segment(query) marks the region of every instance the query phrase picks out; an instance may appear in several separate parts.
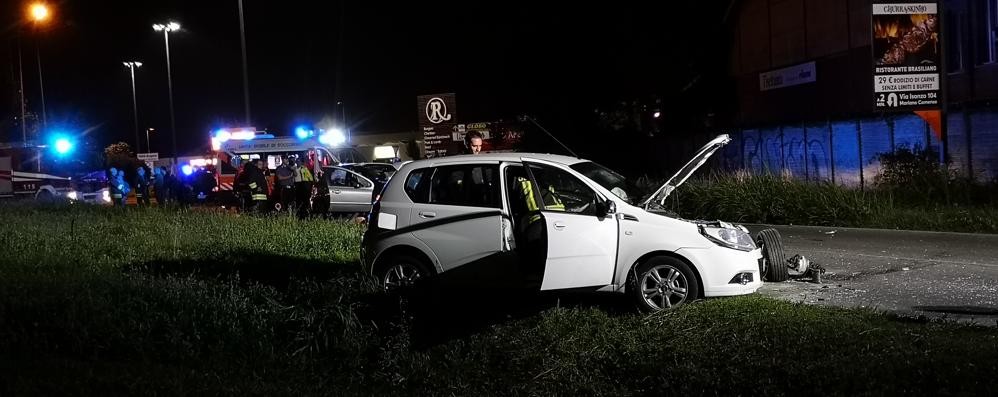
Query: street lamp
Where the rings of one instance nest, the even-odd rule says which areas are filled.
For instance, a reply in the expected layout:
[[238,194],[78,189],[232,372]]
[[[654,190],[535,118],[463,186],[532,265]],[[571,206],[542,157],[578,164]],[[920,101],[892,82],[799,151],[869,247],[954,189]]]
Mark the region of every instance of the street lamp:
[[158,32],[162,31],[164,36],[166,57],[168,84],[169,105],[171,125],[172,153],[172,160],[175,167],[177,163],[176,132],[172,87],[172,80],[169,50],[169,33],[179,31],[181,27],[177,22],[170,21],[165,24],[154,24],[153,29]]
[[246,126],[252,125],[251,124],[250,102],[248,84],[248,72],[246,48],[245,29],[243,2],[242,0],[238,0],[238,6],[240,21],[240,27],[241,47],[242,53],[243,75],[244,103],[245,109],[245,120]]
[[[40,2],[35,2],[30,5],[28,9],[29,18],[34,24],[37,32],[40,25],[48,21],[51,16],[51,11],[47,4]],[[40,96],[42,108],[42,113],[43,127],[47,128],[47,116],[45,100],[41,58],[40,57],[40,46],[36,38],[36,56],[38,69],[40,92]]]
[[140,143],[139,140],[139,134],[136,92],[135,75],[135,69],[142,66],[142,63],[137,61],[127,61],[122,64],[130,70],[133,99],[133,112],[135,133],[136,145],[135,147],[137,151]]
[[155,129],[153,128],[148,128],[146,129],[147,147],[147,152],[151,153],[151,147],[149,137],[150,132],[155,131]]
[[32,20],[39,22],[47,20],[50,14],[49,10],[46,4],[42,3],[35,3],[30,5],[29,10]]

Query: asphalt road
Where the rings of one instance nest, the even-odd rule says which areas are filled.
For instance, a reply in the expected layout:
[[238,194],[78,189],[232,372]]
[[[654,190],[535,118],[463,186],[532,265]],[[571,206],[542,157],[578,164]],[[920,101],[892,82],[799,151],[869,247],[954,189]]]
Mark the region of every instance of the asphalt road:
[[800,280],[765,284],[759,293],[797,302],[848,307],[864,307],[916,316],[940,317],[989,325],[998,325],[998,235],[822,227],[747,225],[753,235],[766,227],[774,227],[781,233],[787,257],[799,254],[827,269],[821,284]]

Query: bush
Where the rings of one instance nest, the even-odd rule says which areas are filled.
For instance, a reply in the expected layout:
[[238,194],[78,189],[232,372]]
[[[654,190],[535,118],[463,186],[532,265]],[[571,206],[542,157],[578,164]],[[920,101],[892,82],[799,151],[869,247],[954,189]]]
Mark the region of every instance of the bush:
[[[936,185],[935,189],[946,189],[949,195],[937,194],[912,199],[919,189],[898,186],[894,191],[884,187],[864,191],[845,187],[826,182],[808,182],[770,175],[754,176],[743,174],[715,174],[691,179],[674,192],[667,203],[668,209],[685,218],[702,219],[719,219],[734,222],[828,226],[888,228],[945,231],[998,233],[998,211],[993,206],[983,205],[964,206],[948,205],[943,198],[952,196],[961,182],[957,181]],[[974,202],[971,197],[987,197],[996,189],[968,184],[962,202]],[[887,177],[898,183],[909,175],[918,173],[901,170]]]

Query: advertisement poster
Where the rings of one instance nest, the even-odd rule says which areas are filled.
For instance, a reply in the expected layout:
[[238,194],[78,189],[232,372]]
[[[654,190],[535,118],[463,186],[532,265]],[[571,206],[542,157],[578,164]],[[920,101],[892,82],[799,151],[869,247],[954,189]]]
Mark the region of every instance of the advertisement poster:
[[457,123],[456,108],[456,95],[452,93],[417,96],[417,109],[419,120],[419,128],[423,135],[425,150],[427,158],[446,156],[460,151],[460,147],[453,142],[451,135]]
[[876,111],[908,111],[938,108],[941,102],[941,59],[940,48],[942,41],[939,27],[938,6],[937,2],[912,2],[908,3],[874,3],[872,12],[874,101]]

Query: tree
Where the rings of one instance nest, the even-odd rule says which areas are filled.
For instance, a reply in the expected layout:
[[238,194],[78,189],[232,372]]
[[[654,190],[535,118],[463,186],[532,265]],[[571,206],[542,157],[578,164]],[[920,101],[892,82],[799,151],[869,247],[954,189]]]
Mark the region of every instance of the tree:
[[144,165],[143,161],[138,160],[130,145],[125,142],[119,142],[110,145],[104,149],[105,161],[105,167],[113,167],[124,170],[133,170],[140,166]]

